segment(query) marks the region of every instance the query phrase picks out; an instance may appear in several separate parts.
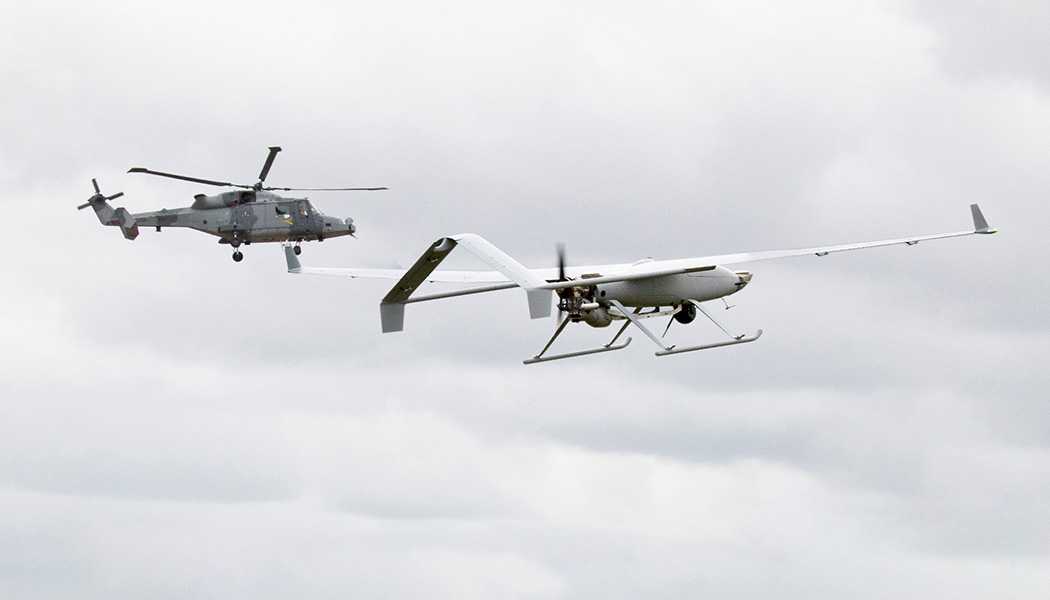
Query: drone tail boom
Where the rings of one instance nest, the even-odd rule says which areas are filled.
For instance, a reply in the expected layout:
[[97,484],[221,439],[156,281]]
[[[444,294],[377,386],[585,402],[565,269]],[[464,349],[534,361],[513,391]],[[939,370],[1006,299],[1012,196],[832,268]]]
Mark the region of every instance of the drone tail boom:
[[[540,288],[547,282],[486,240],[474,234],[461,234],[442,238],[434,242],[412,267],[406,271],[381,302],[381,324],[384,333],[404,330],[404,304],[520,287],[525,291],[531,319],[549,317],[551,312],[551,290]],[[411,297],[421,284],[425,283],[441,261],[457,246],[461,246],[504,276],[506,280],[493,285],[442,293]],[[295,266],[298,261],[292,262],[292,255],[288,255],[289,271],[300,272]]]

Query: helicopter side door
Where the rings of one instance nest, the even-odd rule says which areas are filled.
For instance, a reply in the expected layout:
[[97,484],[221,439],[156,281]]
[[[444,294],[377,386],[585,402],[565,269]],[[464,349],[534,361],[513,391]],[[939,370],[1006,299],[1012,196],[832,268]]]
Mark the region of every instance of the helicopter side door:
[[293,228],[296,222],[296,209],[293,203],[279,203],[274,205],[273,213],[270,217],[269,222],[269,226],[274,229],[286,229]]

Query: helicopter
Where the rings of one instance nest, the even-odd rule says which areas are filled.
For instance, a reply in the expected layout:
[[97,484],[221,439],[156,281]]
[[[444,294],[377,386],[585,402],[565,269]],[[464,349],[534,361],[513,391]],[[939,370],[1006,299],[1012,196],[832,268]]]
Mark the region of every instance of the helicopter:
[[196,194],[192,206],[132,214],[123,207],[113,208],[108,202],[124,195],[122,191],[110,196],[103,195],[96,180],[91,179],[95,193],[77,210],[92,207],[102,225],[119,227],[126,239],[133,240],[139,235],[139,226],[154,227],[159,232],[165,227],[184,227],[217,236],[219,244],[229,244],[233,249],[232,259],[240,263],[244,257],[239,247],[257,242],[277,242],[292,243],[295,254],[300,254],[302,241],[315,241],[356,234],[354,219],[329,216],[316,209],[307,198],[284,197],[273,192],[280,191],[376,191],[389,189],[384,187],[328,188],[298,188],[265,186],[265,182],[276,156],[283,148],[271,145],[256,184],[251,185],[204,179],[151,170],[141,167],[131,168],[127,173],[141,173],[215,186],[241,188],[212,195]]

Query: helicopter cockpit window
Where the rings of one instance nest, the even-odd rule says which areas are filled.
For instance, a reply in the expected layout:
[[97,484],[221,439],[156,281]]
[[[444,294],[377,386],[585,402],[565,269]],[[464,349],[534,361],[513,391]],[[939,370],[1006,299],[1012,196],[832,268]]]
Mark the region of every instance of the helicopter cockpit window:
[[307,217],[310,213],[309,205],[303,204],[301,205],[300,206],[300,210],[301,216]]
[[276,206],[275,208],[275,212],[278,216],[286,218],[290,216],[289,212],[284,208],[280,206]]

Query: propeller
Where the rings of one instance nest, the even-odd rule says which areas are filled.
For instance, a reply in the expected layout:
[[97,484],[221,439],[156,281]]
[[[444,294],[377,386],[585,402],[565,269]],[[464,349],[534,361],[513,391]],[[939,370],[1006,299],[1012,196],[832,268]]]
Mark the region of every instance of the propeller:
[[325,188],[268,187],[263,185],[274,162],[276,155],[283,149],[278,146],[271,146],[259,175],[259,181],[251,185],[200,178],[152,170],[141,167],[132,167],[127,173],[141,173],[197,183],[222,187],[233,187],[258,191],[374,191],[387,190],[387,187],[359,187]]
[[95,191],[95,194],[89,198],[87,202],[78,206],[77,209],[81,210],[88,207],[97,202],[103,202],[112,200],[120,197],[124,195],[123,191],[110,196],[105,196],[101,193],[100,188],[95,178],[92,178],[92,184]]
[[672,315],[669,320],[667,325],[661,337],[666,337],[667,334],[672,324],[674,323],[675,319],[673,315]]
[[565,270],[565,266],[566,262],[565,257],[565,247],[564,243],[558,243],[556,246],[557,259],[558,263],[558,277],[557,281],[567,281]]
[[[556,243],[557,269],[557,278],[553,281],[569,281],[565,270],[566,264],[566,252],[564,243]],[[564,318],[568,318],[568,314],[564,308],[561,300],[566,297],[562,294],[568,294],[572,292],[568,290],[559,290],[556,294],[556,304],[558,310],[553,313],[559,327],[560,327]]]

